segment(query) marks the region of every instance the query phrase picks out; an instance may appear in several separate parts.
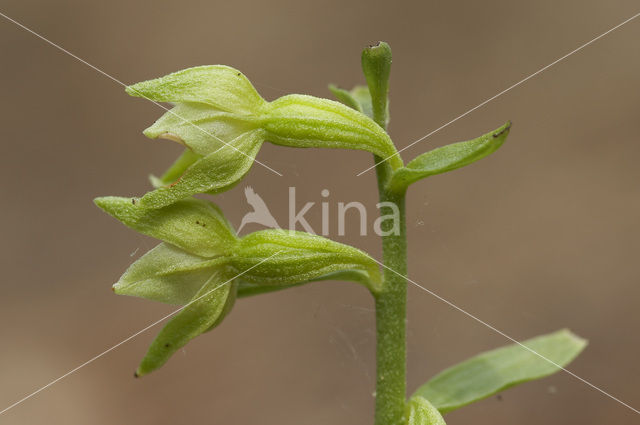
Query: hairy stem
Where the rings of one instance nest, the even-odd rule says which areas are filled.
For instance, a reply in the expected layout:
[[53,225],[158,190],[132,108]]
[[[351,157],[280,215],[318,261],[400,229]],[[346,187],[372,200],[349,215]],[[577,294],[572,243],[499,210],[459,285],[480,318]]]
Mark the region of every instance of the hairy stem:
[[[377,349],[377,369],[375,419],[375,425],[397,425],[403,422],[406,394],[406,297],[407,285],[405,277],[407,270],[407,254],[405,212],[405,193],[389,193],[384,186],[391,172],[390,166],[385,161],[376,167],[381,202],[391,202],[397,206],[399,211],[399,223],[389,220],[382,221],[383,264],[390,269],[384,268],[384,283],[382,291],[376,295],[375,303],[376,309]],[[380,215],[393,214],[390,206],[380,208]],[[377,164],[382,158],[374,157]],[[392,233],[394,225],[399,227]]]

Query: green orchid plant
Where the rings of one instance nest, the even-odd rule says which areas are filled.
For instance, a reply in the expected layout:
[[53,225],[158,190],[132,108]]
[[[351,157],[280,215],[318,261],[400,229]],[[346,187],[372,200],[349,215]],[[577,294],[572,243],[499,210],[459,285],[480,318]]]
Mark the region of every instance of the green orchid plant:
[[[405,196],[409,186],[427,177],[451,171],[470,164],[496,151],[505,141],[512,125],[508,123],[475,139],[448,145],[420,155],[405,165],[386,130],[389,119],[388,100],[391,49],[384,41],[363,50],[362,65],[367,86],[358,86],[349,91],[330,85],[330,90],[340,102],[293,93],[270,102],[261,97],[244,74],[228,66],[199,66],[127,87],[130,95],[173,105],[169,110],[144,132],[147,137],[174,140],[185,146],[185,150],[162,176],[150,178],[154,189],[140,197],[102,197],[94,200],[98,206],[130,228],[162,241],[130,266],[112,289],[117,293],[182,306],[154,340],[135,373],[140,377],[157,369],[190,340],[215,328],[230,312],[237,298],[257,295],[323,280],[343,280],[362,284],[372,295],[375,303],[377,335],[377,368],[375,425],[444,425],[444,414],[521,383],[553,374],[573,360],[587,343],[566,329],[477,355],[434,376],[407,398],[406,379],[406,296],[407,286]],[[381,264],[361,250],[316,235],[290,230],[262,230],[239,237],[220,209],[210,201],[193,197],[199,194],[217,194],[231,189],[246,176],[265,140],[280,146],[363,150],[373,154],[381,202],[387,203],[380,211],[381,218],[397,210],[400,222],[381,221],[383,257]]]

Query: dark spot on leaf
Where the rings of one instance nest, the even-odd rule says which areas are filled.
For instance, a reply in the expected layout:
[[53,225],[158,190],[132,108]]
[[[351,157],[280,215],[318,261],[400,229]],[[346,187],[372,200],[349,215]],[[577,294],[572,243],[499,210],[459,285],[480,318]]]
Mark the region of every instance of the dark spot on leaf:
[[196,224],[200,224],[199,221],[196,220],[195,224],[196,222]]
[[170,347],[170,343],[165,343],[164,347],[165,345],[165,348],[169,348]]
[[498,132],[493,134],[493,137],[496,138],[498,137],[510,129],[512,125],[511,121],[509,121],[505,128]]
[[131,201],[134,206],[136,203],[135,199],[133,198],[132,197]]
[[134,373],[134,378],[139,378],[139,376],[136,370]]

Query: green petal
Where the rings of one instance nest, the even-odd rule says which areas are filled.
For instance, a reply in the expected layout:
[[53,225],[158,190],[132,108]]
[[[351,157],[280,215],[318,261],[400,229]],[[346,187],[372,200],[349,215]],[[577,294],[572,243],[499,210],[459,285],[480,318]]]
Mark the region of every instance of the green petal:
[[447,425],[439,411],[428,401],[422,397],[418,396],[414,396],[409,401],[407,405],[406,421],[406,425]]
[[525,341],[523,345],[536,352],[539,356],[517,344],[507,346],[483,353],[445,370],[433,378],[417,390],[414,394],[426,398],[443,414],[490,396],[518,384],[547,376],[559,371],[559,367],[540,357],[540,355],[562,367],[570,363],[586,346],[587,341],[566,330],[562,330]]
[[173,183],[183,175],[186,169],[203,157],[197,154],[187,147],[183,152],[170,167],[160,178],[150,175],[149,178],[152,184],[156,188],[169,185]]
[[228,303],[233,301],[233,291],[235,291],[235,283],[228,280],[230,275],[219,270],[214,272],[190,302],[167,323],[152,343],[147,353],[136,372],[136,376],[142,376],[159,368],[178,350],[194,338],[218,325],[228,311]]
[[224,111],[252,114],[258,113],[266,102],[257,92],[248,79],[239,71],[231,67],[220,65],[210,65],[190,68],[183,70],[155,79],[138,83],[126,88],[127,93],[133,96],[141,97],[156,101],[181,103],[188,102],[204,103]]
[[221,148],[218,152],[213,152],[199,160],[189,167],[178,181],[167,187],[162,187],[144,195],[141,200],[142,205],[153,208],[159,208],[198,193],[208,193],[213,194],[225,191],[236,185],[249,171],[262,144],[264,134],[259,130],[255,130],[239,136],[228,145]]
[[139,232],[166,242],[181,248],[190,253],[205,257],[210,257],[227,254],[232,250],[237,240],[235,232],[216,205],[207,201],[195,199],[186,199],[165,207],[156,209],[146,207],[134,198],[110,197],[102,197],[94,200],[99,207],[129,227]]
[[379,289],[381,279],[378,265],[365,253],[353,247],[335,242],[329,239],[307,233],[276,229],[270,229],[249,234],[241,239],[232,261],[232,265],[240,272],[247,271],[242,277],[243,281],[270,286],[287,286],[318,279],[330,273],[356,270],[365,271],[369,275],[366,284],[369,289],[375,292]]
[[397,191],[406,189],[409,185],[419,180],[430,176],[447,172],[463,167],[481,159],[496,151],[504,142],[510,131],[512,123],[508,122],[499,128],[478,138],[469,141],[456,143],[444,146],[425,153],[410,161],[406,166],[395,171],[389,184],[390,188]]
[[227,259],[223,257],[212,259],[191,254],[175,246],[165,243],[160,243],[131,265],[113,287],[114,292],[119,295],[128,295],[176,305],[185,305],[195,296],[198,291],[217,269],[226,265]]
[[144,135],[152,139],[163,138],[180,143],[191,149],[198,155],[207,155],[225,146],[240,135],[256,129],[259,125],[256,117],[235,114],[221,111],[204,104],[182,103],[177,105],[159,119],[151,126],[144,131]]

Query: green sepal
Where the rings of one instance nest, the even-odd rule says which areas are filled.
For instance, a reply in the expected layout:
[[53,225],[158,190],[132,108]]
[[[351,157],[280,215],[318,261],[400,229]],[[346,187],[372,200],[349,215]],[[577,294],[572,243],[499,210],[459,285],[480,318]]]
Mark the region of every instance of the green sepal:
[[275,144],[303,148],[307,147],[334,148],[364,150],[385,158],[392,156],[389,160],[391,166],[395,169],[402,166],[402,162],[391,140],[385,131],[367,116],[336,101],[303,95],[289,95],[280,98],[270,103],[263,119],[263,127],[267,132],[267,140]]
[[160,102],[187,103],[203,103],[224,111],[251,114],[258,114],[266,102],[258,93],[246,76],[236,69],[222,65],[209,65],[185,69],[162,77],[128,86],[125,91],[130,95]]
[[505,142],[511,127],[511,121],[495,130],[469,141],[455,143],[438,148],[420,155],[411,161],[405,166],[395,171],[388,186],[391,191],[402,191],[415,182],[424,178],[454,170],[466,166],[487,156],[494,152]]
[[240,182],[244,176],[248,173],[263,142],[262,130],[254,130],[241,135],[227,145],[203,157],[186,169],[180,179],[168,186],[158,188],[144,195],[141,199],[141,204],[146,207],[155,208],[164,207],[185,198],[198,193],[205,193],[214,194],[226,191]]
[[129,227],[139,232],[179,247],[190,253],[205,257],[211,257],[231,253],[238,240],[234,230],[216,205],[207,201],[196,199],[185,199],[162,208],[148,208],[142,205],[140,201],[135,198],[111,197],[101,197],[94,200],[97,206]]
[[240,272],[245,272],[242,277],[243,281],[269,286],[288,286],[317,279],[330,273],[352,270],[359,270],[369,274],[365,284],[373,293],[378,292],[382,281],[377,263],[361,250],[318,236],[302,232],[277,229],[270,229],[252,233],[241,238],[231,264]]
[[169,185],[173,183],[179,179],[189,167],[202,158],[202,156],[194,153],[191,149],[185,148],[183,152],[165,172],[160,178],[153,175],[148,176],[152,185],[156,188]]
[[483,353],[445,370],[434,377],[416,391],[413,396],[421,396],[429,400],[443,414],[490,396],[518,384],[548,376],[558,371],[570,363],[587,346],[587,341],[566,330],[561,330],[553,333],[536,337],[522,343],[527,349],[517,343]]
[[236,285],[235,281],[231,280],[233,275],[223,270],[215,270],[190,302],[165,325],[152,343],[136,372],[136,376],[143,376],[161,367],[174,353],[185,345],[192,339],[210,330],[221,322],[230,309],[229,304],[233,304],[235,297]]
[[438,409],[431,404],[428,400],[420,396],[414,396],[408,401],[406,408],[406,425],[446,425],[444,419]]
[[185,305],[195,296],[198,291],[217,269],[225,267],[228,262],[227,257],[207,258],[191,254],[175,246],[162,242],[132,264],[113,287],[114,292],[119,295],[133,296],[175,305]]

